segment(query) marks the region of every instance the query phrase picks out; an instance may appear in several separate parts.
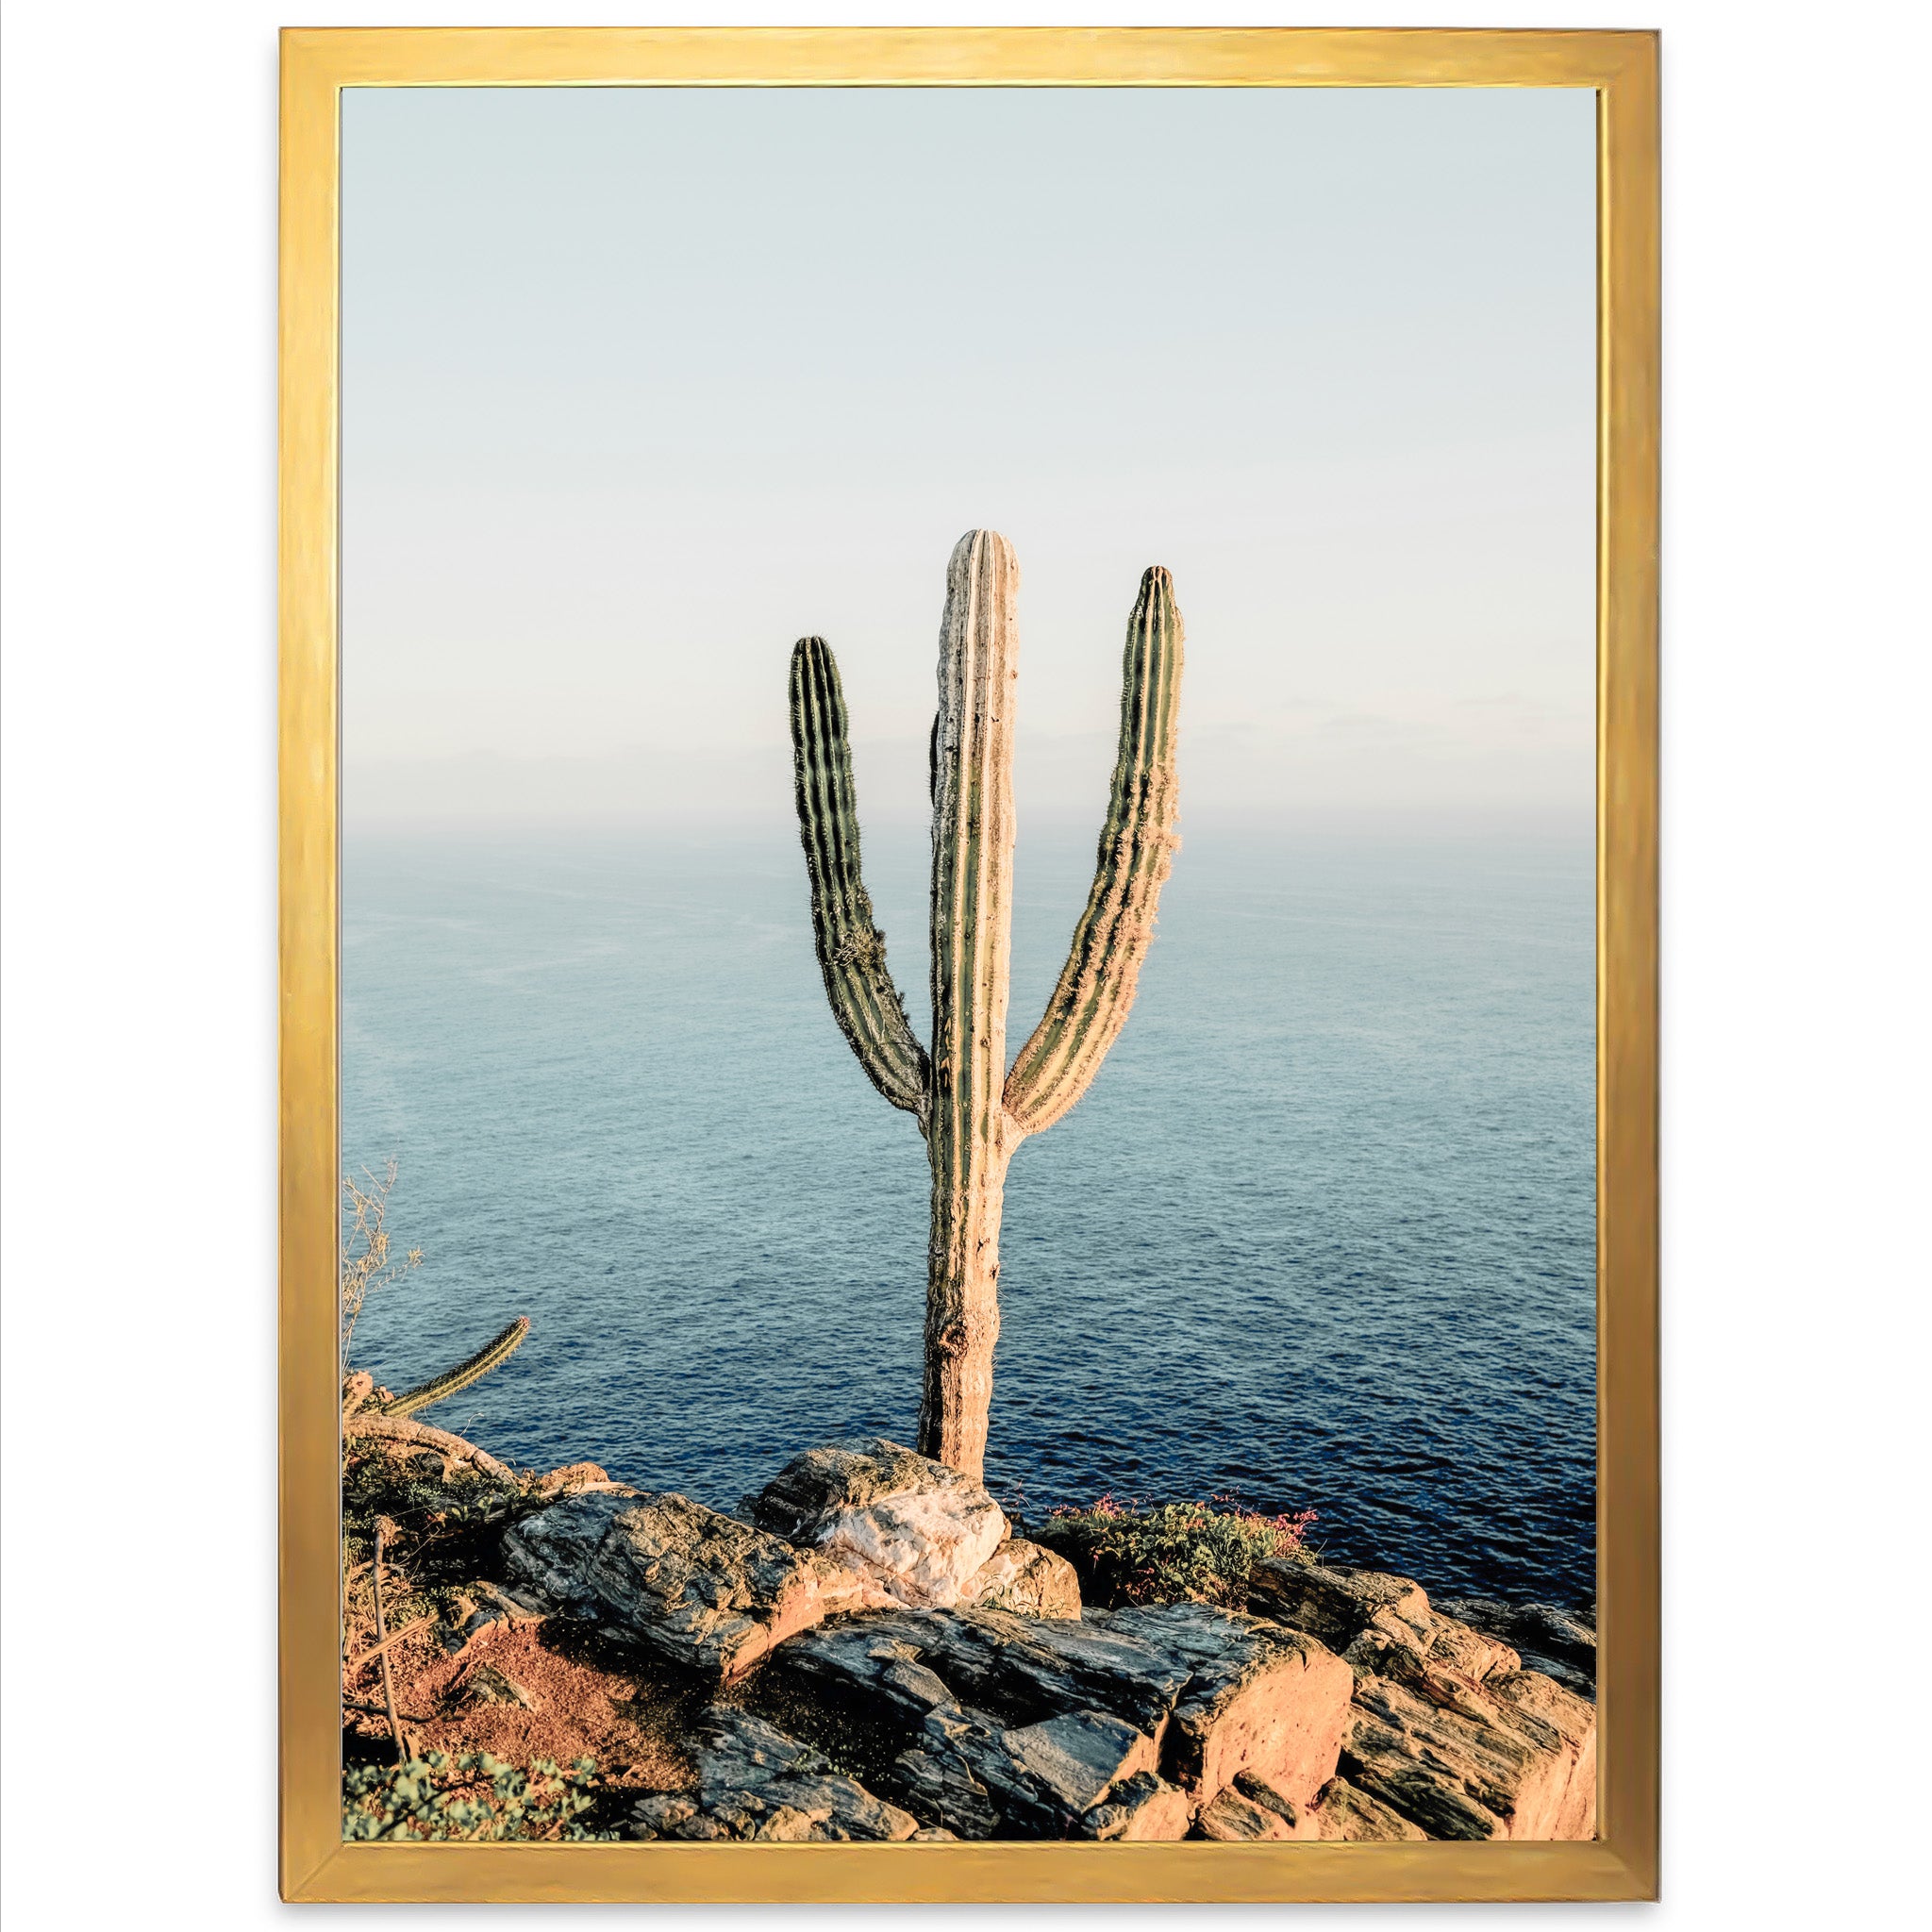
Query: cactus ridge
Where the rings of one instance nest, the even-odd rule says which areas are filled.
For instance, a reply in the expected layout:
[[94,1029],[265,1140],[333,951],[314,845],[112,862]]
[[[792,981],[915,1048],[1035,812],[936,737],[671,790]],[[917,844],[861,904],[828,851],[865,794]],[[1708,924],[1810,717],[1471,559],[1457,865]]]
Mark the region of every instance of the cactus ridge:
[[841,1030],[875,1088],[895,1107],[913,1112],[924,1123],[929,1081],[928,1056],[913,1036],[905,1007],[886,962],[885,942],[861,874],[859,833],[845,706],[836,661],[822,638],[805,638],[793,649],[790,687],[796,804],[810,885],[815,944],[829,1003]]
[[391,1418],[405,1418],[423,1408],[444,1400],[465,1389],[506,1361],[525,1341],[531,1325],[527,1317],[519,1317],[480,1349],[446,1372],[378,1406],[371,1412]]
[[1058,982],[1038,1026],[1018,1054],[1006,1084],[1005,1106],[1022,1133],[1040,1133],[1062,1117],[1083,1095],[1123,1026],[1135,998],[1141,966],[1152,940],[1158,894],[1177,848],[1176,708],[1185,635],[1168,572],[1156,567],[1145,572],[1126,636],[1119,747],[1107,818],[1099,838],[1093,883]]

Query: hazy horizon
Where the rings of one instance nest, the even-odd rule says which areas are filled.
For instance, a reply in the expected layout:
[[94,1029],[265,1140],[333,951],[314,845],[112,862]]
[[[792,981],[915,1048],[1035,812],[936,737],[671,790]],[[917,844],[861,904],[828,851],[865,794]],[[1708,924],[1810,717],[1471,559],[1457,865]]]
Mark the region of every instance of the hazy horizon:
[[1587,91],[349,90],[343,100],[344,818],[354,826],[767,824],[791,813],[784,682],[792,640],[822,633],[839,655],[853,719],[862,819],[884,825],[920,818],[945,556],[963,529],[988,524],[1013,540],[1023,570],[1018,791],[1022,824],[1097,824],[1111,765],[1122,631],[1143,566],[1169,565],[1189,628],[1181,748],[1184,820],[1193,823],[1590,822],[1594,790],[1594,108]]

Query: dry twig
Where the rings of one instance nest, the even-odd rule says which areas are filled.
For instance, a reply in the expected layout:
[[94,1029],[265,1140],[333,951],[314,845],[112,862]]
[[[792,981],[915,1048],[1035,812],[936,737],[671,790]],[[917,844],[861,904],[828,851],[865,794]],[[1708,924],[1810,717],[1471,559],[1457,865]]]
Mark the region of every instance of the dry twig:
[[375,1555],[372,1580],[384,1705],[400,1763],[407,1761],[410,1755],[405,1732],[396,1709],[391,1669],[386,1648],[387,1636],[381,1581],[384,1544],[387,1533],[394,1527],[384,1518],[378,1518],[375,1526]]

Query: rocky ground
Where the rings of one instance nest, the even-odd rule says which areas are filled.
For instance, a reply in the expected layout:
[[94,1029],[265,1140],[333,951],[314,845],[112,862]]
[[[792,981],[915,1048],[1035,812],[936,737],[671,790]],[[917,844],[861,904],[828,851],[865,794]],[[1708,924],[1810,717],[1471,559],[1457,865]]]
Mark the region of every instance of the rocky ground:
[[[1471,1601],[1435,1606],[1411,1580],[1283,1556],[1255,1565],[1243,1608],[1188,1602],[1106,1609],[1081,1604],[1079,1576],[1060,1556],[1017,1537],[985,1489],[891,1443],[874,1441],[810,1450],[732,1512],[610,1482],[591,1465],[520,1479],[436,1430],[350,1435],[344,1499],[351,1563],[345,1599],[345,1749],[352,1765],[406,1750],[488,1751],[508,1759],[596,1757],[594,1825],[626,1838],[708,1840],[1584,1838],[1594,1832],[1594,1632],[1555,1610]],[[376,1636],[371,1561],[376,1524],[385,1529],[383,1637]]]

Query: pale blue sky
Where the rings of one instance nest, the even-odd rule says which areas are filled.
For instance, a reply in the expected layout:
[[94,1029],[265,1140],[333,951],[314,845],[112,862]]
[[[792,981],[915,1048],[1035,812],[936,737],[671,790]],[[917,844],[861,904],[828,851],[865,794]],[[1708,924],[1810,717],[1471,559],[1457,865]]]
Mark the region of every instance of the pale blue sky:
[[1592,781],[1594,99],[1566,91],[556,90],[350,90],[343,101],[345,750],[349,819],[726,817],[786,811],[785,664],[793,639],[818,630],[840,655],[858,741],[862,813],[879,821],[919,815],[946,554],[970,525],[1003,529],[1022,561],[1021,811],[1096,818],[1109,765],[1123,624],[1145,563],[1172,568],[1190,633],[1182,744],[1185,813],[1272,821],[1319,814],[1589,813]]

